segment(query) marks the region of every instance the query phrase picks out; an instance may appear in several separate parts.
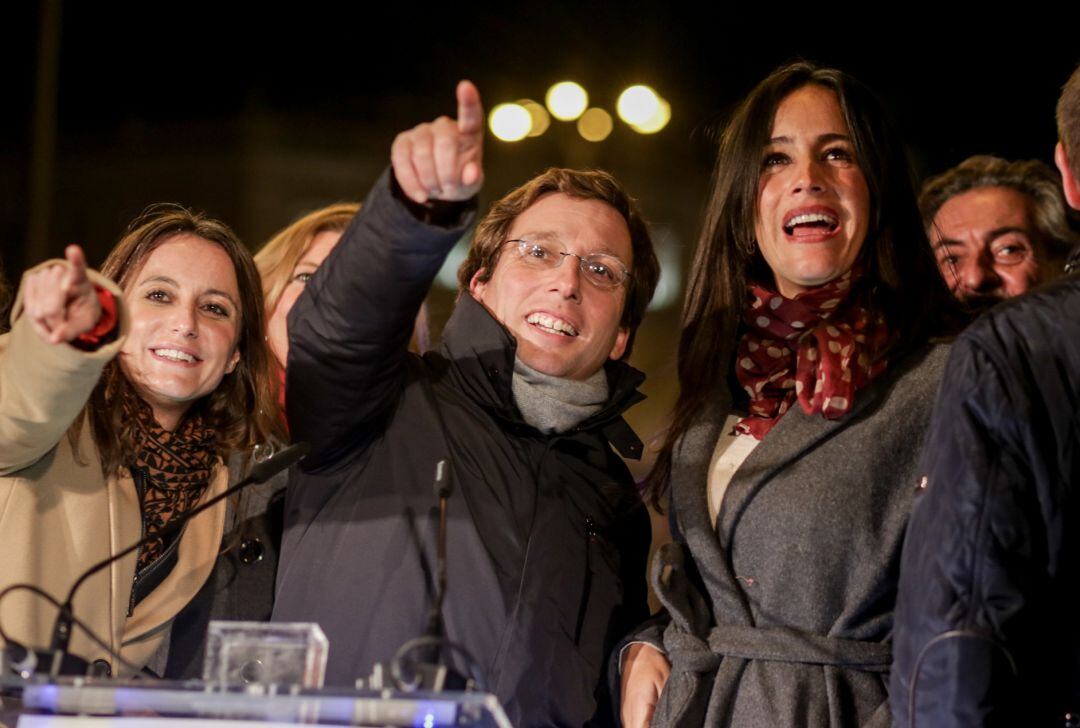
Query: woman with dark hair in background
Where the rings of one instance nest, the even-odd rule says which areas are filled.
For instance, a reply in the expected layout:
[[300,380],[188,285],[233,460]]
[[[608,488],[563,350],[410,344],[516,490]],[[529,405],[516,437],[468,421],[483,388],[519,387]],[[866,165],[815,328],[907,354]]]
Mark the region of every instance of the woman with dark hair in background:
[[776,71],[756,87],[736,112],[721,139],[708,210],[688,289],[679,354],[680,396],[647,492],[656,503],[669,488],[674,543],[662,548],[653,567],[654,585],[667,613],[660,623],[642,630],[621,654],[622,718],[627,725],[688,725],[888,725],[889,640],[901,542],[919,480],[915,465],[947,349],[930,343],[931,337],[959,320],[926,241],[903,149],[869,90],[844,73],[799,62]]
[[64,261],[50,261],[26,273],[14,308],[11,332],[0,338],[0,548],[0,589],[26,583],[31,589],[9,591],[0,607],[0,622],[7,637],[31,648],[48,646],[57,612],[42,593],[61,600],[86,568],[113,555],[144,536],[161,536],[87,580],[74,598],[72,614],[105,644],[99,645],[80,628],[72,631],[71,652],[90,661],[104,660],[115,673],[146,666],[157,652],[172,618],[199,590],[215,563],[223,528],[225,503],[189,521],[178,536],[167,530],[175,521],[227,487],[228,473],[223,463],[230,454],[266,440],[276,426],[275,388],[264,343],[264,322],[258,274],[250,255],[225,225],[176,206],[158,206],[133,222],[98,274],[88,270],[81,249],[70,245]]

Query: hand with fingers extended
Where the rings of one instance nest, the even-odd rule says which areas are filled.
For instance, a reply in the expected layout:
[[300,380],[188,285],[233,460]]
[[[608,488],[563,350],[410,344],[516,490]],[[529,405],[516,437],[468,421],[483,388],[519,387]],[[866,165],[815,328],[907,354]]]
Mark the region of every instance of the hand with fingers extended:
[[633,643],[627,647],[622,666],[620,716],[622,724],[628,728],[646,728],[650,725],[659,697],[670,674],[670,664],[664,654],[651,645],[644,643]]
[[469,199],[477,193],[483,182],[482,154],[483,150],[483,111],[478,90],[470,81],[460,81],[456,90],[458,110],[456,120],[443,116],[399,134],[395,139],[391,149],[391,160],[395,177],[403,192],[411,199],[421,204],[434,200],[445,201],[460,201]]
[[86,257],[78,245],[70,245],[64,250],[68,265],[53,264],[31,271],[25,275],[23,283],[23,313],[29,320],[34,329],[45,342],[53,344],[71,341],[94,328],[101,316],[101,307],[98,296],[87,275]]

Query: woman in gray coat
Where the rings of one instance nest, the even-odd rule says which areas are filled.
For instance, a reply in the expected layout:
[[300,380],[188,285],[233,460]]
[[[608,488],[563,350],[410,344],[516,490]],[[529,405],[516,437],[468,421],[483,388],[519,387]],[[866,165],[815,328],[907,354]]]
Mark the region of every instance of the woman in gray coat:
[[870,91],[840,71],[800,63],[779,69],[757,86],[739,107],[721,139],[709,208],[689,283],[679,355],[680,392],[670,429],[648,489],[655,502],[669,489],[674,543],[660,550],[651,577],[666,613],[634,637],[620,655],[622,719],[627,725],[844,726],[888,724],[886,684],[899,552],[910,507],[920,482],[915,464],[943,366],[944,350],[932,338],[959,321],[927,245],[903,151]]

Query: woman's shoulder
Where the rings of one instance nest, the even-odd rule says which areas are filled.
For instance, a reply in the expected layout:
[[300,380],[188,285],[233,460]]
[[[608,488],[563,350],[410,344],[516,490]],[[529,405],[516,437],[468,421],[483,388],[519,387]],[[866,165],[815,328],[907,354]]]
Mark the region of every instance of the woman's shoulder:
[[718,436],[727,417],[733,413],[733,397],[726,387],[721,387],[702,407],[679,439],[676,449],[676,458],[680,459],[688,456],[699,457],[706,453],[710,458],[715,447]]
[[951,347],[951,341],[941,340],[930,340],[909,347],[894,358],[890,359],[887,376],[891,386],[901,385],[903,390],[935,392],[942,377]]
[[903,429],[905,421],[915,428],[923,427],[933,408],[943,376],[951,345],[947,342],[922,342],[889,359],[885,373],[871,384],[866,393],[865,411],[872,414],[871,419],[880,423],[887,423],[886,427]]

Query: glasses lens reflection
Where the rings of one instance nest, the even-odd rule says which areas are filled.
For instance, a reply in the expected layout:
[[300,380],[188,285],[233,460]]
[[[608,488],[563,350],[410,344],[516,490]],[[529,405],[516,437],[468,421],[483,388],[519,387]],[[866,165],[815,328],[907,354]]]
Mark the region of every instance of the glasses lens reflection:
[[576,258],[581,275],[594,286],[603,289],[617,288],[629,276],[622,262],[614,256],[604,253],[592,253],[583,256],[554,249],[544,244],[525,240],[509,240],[506,245],[514,245],[521,261],[528,266],[539,269],[553,269],[559,267],[565,258]]

